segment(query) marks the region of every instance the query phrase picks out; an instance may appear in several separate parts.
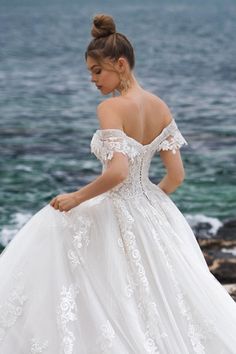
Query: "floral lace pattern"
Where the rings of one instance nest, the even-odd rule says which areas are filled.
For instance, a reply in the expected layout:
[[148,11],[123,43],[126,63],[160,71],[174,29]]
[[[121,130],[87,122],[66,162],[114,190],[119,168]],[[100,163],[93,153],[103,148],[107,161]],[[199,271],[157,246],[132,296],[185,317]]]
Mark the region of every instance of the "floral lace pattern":
[[127,178],[121,183],[117,185],[106,193],[116,196],[115,195],[125,199],[132,198],[142,195],[146,186],[148,186],[151,182],[148,176],[148,172],[151,160],[156,151],[165,150],[170,150],[174,153],[183,145],[188,144],[180,132],[174,119],[173,119],[149,145],[143,145],[131,137],[127,136],[125,132],[119,129],[109,129],[97,130],[94,134],[91,141],[91,152],[95,154],[98,159],[100,159],[103,165],[103,169],[106,169],[107,163],[108,160],[112,159],[114,151],[121,152],[128,157],[129,171]]
[[122,131],[118,129],[105,129],[103,130],[97,130],[93,136],[91,142],[91,152],[95,154],[100,160],[104,162],[104,161],[112,159],[114,152],[121,152],[129,157],[133,161],[137,154],[137,149],[128,142],[125,136],[122,135]]
[[177,149],[178,149],[184,145],[188,145],[186,140],[181,133],[178,128],[176,121],[173,118],[171,121],[153,141],[149,144],[143,145],[134,139],[130,137],[123,131],[119,129],[99,129],[94,133],[90,144],[91,148],[91,152],[95,154],[95,156],[103,162],[112,159],[114,151],[121,152],[129,157],[129,158],[133,163],[137,155],[143,154],[142,152],[153,148],[158,151],[163,150],[171,150],[175,154]]
[[98,346],[100,354],[107,354],[111,353],[110,349],[111,349],[113,345],[113,341],[115,337],[115,332],[109,320],[107,320],[103,325],[102,323],[100,330],[101,332],[99,336],[96,341],[96,346]]
[[32,343],[31,345],[31,349],[30,353],[33,354],[39,354],[45,352],[46,349],[48,349],[48,346],[49,344],[47,340],[42,343],[41,343],[34,337],[33,339],[32,337],[31,343]]
[[[171,276],[173,285],[174,285],[176,297],[180,313],[185,317],[188,324],[188,336],[190,339],[194,352],[198,354],[206,354],[205,349],[203,343],[207,338],[209,339],[211,334],[215,334],[216,327],[214,322],[204,317],[200,319],[199,323],[194,317],[194,313],[190,308],[178,281],[177,280],[177,275],[173,266],[169,255],[168,250],[164,242],[159,236],[154,227],[152,231],[152,236],[155,241],[157,245],[159,250],[164,257],[166,266],[169,270],[168,274]],[[156,198],[150,199],[154,206],[153,211],[158,216],[158,209],[160,209],[157,204]],[[145,214],[145,209],[140,205],[139,207],[141,211]],[[158,226],[158,217],[155,219]]]
[[72,269],[73,270],[79,265],[85,262],[84,258],[81,253],[80,250],[89,246],[90,240],[90,229],[92,225],[92,220],[86,215],[81,215],[73,217],[72,214],[63,213],[63,223],[66,228],[69,228],[72,234],[72,242],[73,248],[68,250],[67,254],[69,259],[71,263]]
[[7,301],[3,304],[0,304],[0,344],[2,340],[3,340],[6,333],[7,329],[13,326],[17,320],[22,314],[23,310],[23,307],[27,299],[27,297],[24,291],[25,286],[24,285],[23,276],[24,278],[24,272],[20,272],[14,276],[13,280],[14,286]]
[[[125,152],[129,166],[129,175],[123,182],[102,195],[67,212],[53,211],[48,205],[40,211],[20,233],[19,238],[4,256],[0,267],[2,279],[0,286],[0,351],[4,354],[40,354],[114,354],[183,354],[234,353],[236,342],[234,335],[236,331],[236,315],[233,300],[226,296],[227,292],[221,290],[219,284],[202,263],[199,250],[191,232],[181,215],[171,202],[169,196],[148,179],[149,164],[153,153],[161,149],[174,151],[180,144],[174,122],[148,146],[144,146],[120,132],[112,132],[125,139],[125,143],[119,140],[103,145],[102,159],[109,159],[113,155],[105,150],[111,148],[113,152],[119,149]],[[17,269],[16,275],[12,274],[12,269]],[[100,134],[109,136],[110,132]]]
[[[131,278],[128,272],[126,275],[126,282],[127,284],[125,290],[125,294],[129,299],[132,295],[133,296],[136,286],[138,286],[138,285],[134,280],[132,277]],[[123,244],[122,243],[122,239],[120,239],[122,238],[118,239],[118,245],[124,250]]]
[[[125,293],[128,298],[133,296],[139,294],[139,311],[146,325],[145,332],[145,339],[144,347],[147,353],[160,353],[160,341],[168,336],[161,324],[156,304],[151,295],[149,284],[135,238],[135,235],[132,229],[134,219],[127,209],[125,200],[116,194],[111,194],[117,218],[120,228],[121,236],[117,241],[119,246],[125,254],[128,259],[130,266],[130,276],[126,277],[128,279]],[[167,248],[164,242],[159,236],[157,231],[161,225],[164,227],[169,227],[169,224],[164,215],[161,215],[161,209],[157,204],[156,198],[152,198],[150,191],[144,188],[144,193],[153,209],[153,212],[157,217],[153,219],[156,223],[156,227],[152,227],[152,236],[156,243],[159,250],[163,256],[171,278],[175,291],[178,307],[181,314],[186,320],[188,325],[188,334],[194,353],[201,354],[206,354],[204,342],[208,337],[215,332],[215,323],[205,318],[201,318],[200,323],[190,308],[178,281]],[[141,213],[147,217],[145,208],[137,201]],[[176,237],[172,237],[173,242],[182,242]],[[173,236],[177,236],[173,230]]]
[[68,289],[64,286],[62,287],[61,294],[61,300],[57,312],[57,321],[60,332],[61,332],[62,340],[63,354],[73,354],[74,352],[73,348],[74,348],[75,335],[69,328],[69,323],[77,320],[77,306],[75,301],[76,297],[79,293],[79,288],[75,285],[70,285]]
[[126,255],[130,266],[130,276],[128,273],[128,280],[129,282],[125,290],[126,296],[131,297],[136,291],[139,295],[138,306],[140,315],[145,323],[145,339],[143,346],[147,353],[160,353],[159,349],[159,344],[162,339],[167,337],[167,334],[161,326],[161,322],[158,314],[157,307],[152,297],[149,284],[142,261],[141,255],[138,249],[134,234],[132,228],[134,220],[128,211],[123,200],[119,198],[113,198],[113,202],[116,212],[116,214],[120,228],[121,234],[121,238],[118,239],[118,244]]
[[184,145],[188,145],[187,141],[185,139],[180,132],[175,121],[173,119],[170,124],[165,129],[165,134],[163,134],[163,138],[160,142],[157,148],[157,151],[166,150],[170,150],[175,154],[178,149]]
[[[132,225],[134,221],[132,217],[128,212],[124,205],[123,201],[120,199],[114,199],[114,204],[118,212],[116,214],[119,219],[119,224],[121,228],[121,232],[122,238],[118,238],[118,243],[125,253],[130,255],[130,260],[136,267],[137,271],[134,273],[138,275],[140,281],[143,285],[144,288],[148,293],[149,289],[149,285],[146,276],[144,267],[142,263],[141,256],[136,243],[135,236],[131,229]],[[126,224],[122,223],[123,219],[127,220]]]

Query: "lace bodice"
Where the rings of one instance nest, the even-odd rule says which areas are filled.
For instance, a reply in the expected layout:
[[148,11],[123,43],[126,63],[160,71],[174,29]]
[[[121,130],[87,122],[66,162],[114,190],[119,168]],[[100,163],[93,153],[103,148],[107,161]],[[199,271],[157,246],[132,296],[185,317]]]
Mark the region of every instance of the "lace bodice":
[[91,151],[102,163],[104,172],[106,168],[108,160],[111,160],[115,151],[123,153],[128,157],[129,165],[129,172],[127,177],[124,181],[113,188],[109,192],[109,194],[122,196],[120,197],[127,198],[145,193],[145,189],[147,190],[151,182],[149,179],[149,169],[152,158],[156,151],[165,150],[171,150],[173,154],[184,144],[189,145],[179,130],[177,125],[174,119],[173,119],[152,142],[146,145],[141,144],[136,140],[130,137],[123,131],[119,129],[99,129],[95,131],[91,141]]

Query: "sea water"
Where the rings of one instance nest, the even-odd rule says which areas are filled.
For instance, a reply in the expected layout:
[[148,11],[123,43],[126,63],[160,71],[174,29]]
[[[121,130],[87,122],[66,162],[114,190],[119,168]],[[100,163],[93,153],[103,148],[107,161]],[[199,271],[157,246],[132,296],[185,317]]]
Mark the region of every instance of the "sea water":
[[[0,6],[0,238],[5,245],[31,216],[59,193],[74,191],[94,179],[101,171],[101,164],[90,152],[90,140],[98,125],[95,106],[104,98],[92,83],[84,61],[84,52],[89,41],[92,17],[97,13],[103,12],[113,15],[117,25],[117,30],[126,34],[134,46],[136,57],[135,73],[141,85],[161,98],[168,104],[177,123],[188,144],[181,151],[186,173],[184,182],[171,197],[193,226],[200,222],[210,222],[213,234],[225,220],[235,217],[236,203],[236,47],[236,2],[232,0],[170,1],[149,0],[145,1],[100,1],[96,0],[40,1],[1,1]],[[151,164],[150,177],[157,184],[163,176],[165,171],[157,153]]]

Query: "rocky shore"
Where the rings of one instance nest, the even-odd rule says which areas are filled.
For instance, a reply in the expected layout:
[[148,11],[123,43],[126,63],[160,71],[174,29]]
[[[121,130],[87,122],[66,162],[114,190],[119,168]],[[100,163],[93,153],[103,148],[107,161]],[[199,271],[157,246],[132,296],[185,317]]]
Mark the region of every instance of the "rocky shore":
[[220,282],[223,285],[233,298],[236,302],[236,220],[227,220],[224,224],[218,231],[215,236],[210,238],[208,237],[204,238],[204,234],[199,235],[195,234],[199,245],[202,251],[211,272]]

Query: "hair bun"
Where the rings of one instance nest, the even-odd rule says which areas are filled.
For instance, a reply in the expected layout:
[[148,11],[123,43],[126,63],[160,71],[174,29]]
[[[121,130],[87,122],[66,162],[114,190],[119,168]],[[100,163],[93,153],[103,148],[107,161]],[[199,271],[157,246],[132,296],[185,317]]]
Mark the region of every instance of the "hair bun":
[[115,33],[116,31],[116,27],[113,19],[111,16],[104,14],[98,14],[94,16],[93,21],[93,26],[91,31],[91,35],[95,38],[105,37]]

